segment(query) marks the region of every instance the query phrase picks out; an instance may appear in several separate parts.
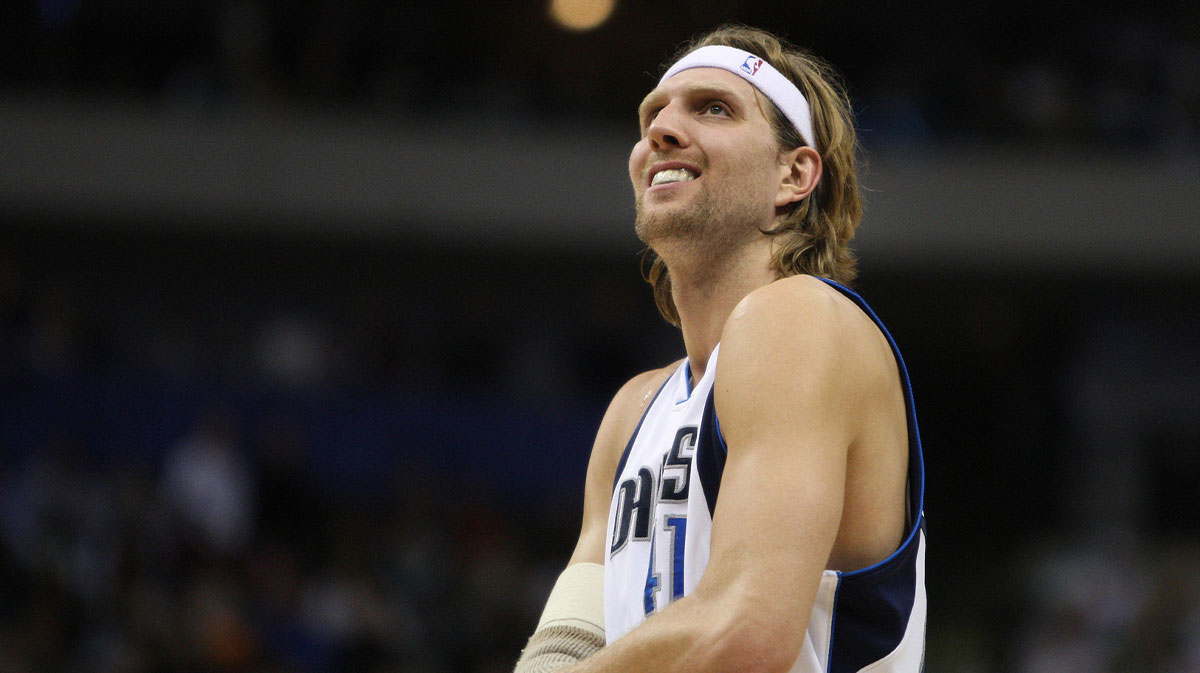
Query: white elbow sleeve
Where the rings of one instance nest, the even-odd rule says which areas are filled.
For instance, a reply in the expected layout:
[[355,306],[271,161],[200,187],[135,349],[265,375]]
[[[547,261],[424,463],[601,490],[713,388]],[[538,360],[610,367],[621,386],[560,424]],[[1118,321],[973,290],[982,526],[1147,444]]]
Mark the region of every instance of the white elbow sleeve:
[[603,586],[603,565],[591,563],[579,563],[570,566],[560,575],[551,593],[533,636],[529,640],[513,673],[548,673],[582,660],[604,645]]

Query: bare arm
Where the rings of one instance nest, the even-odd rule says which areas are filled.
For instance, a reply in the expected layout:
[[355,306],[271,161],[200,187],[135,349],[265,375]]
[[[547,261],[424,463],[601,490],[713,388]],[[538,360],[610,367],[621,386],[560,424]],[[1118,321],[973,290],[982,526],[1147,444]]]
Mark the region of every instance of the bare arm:
[[626,442],[659,386],[669,375],[670,369],[646,372],[632,379],[618,392],[602,420],[592,452],[587,473],[583,519],[579,538],[567,568],[556,582],[538,625],[517,662],[515,673],[551,673],[590,656],[604,645],[603,588],[603,565],[609,503],[614,475]]
[[863,400],[860,384],[873,380],[858,353],[873,336],[839,298],[803,282],[778,283],[750,294],[732,314],[723,332],[714,395],[729,453],[714,516],[709,564],[695,591],[588,659],[568,669],[572,673],[639,670],[670,671],[785,671],[797,658],[819,582],[835,544],[842,513],[849,447],[854,441]]

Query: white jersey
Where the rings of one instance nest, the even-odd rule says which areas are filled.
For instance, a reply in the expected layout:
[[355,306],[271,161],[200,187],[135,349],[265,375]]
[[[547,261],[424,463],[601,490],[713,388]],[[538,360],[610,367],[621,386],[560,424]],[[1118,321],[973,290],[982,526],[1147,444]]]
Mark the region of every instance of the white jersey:
[[[688,362],[683,362],[659,391],[634,432],[618,465],[609,516],[604,577],[605,638],[610,644],[667,605],[694,590],[707,565],[713,514],[727,452],[713,405],[712,391],[720,345],[712,352],[703,378],[691,382]],[[853,572],[825,571],[819,585],[800,656],[790,670],[794,673],[841,673],[868,669],[874,673],[908,673],[923,670],[926,612],[923,496],[924,474],[921,447],[907,371],[894,341],[869,307],[854,292],[831,281],[825,281],[856,302],[873,319],[890,342],[900,370],[908,415],[909,443],[909,529],[899,549],[878,564]]]

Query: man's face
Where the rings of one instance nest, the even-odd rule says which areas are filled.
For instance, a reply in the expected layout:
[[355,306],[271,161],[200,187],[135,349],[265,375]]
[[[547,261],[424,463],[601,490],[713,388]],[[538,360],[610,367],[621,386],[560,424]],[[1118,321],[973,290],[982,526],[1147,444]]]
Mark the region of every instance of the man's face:
[[650,93],[639,108],[641,137],[631,152],[629,168],[637,205],[636,231],[640,238],[650,245],[674,236],[709,236],[719,243],[735,243],[771,224],[775,215],[775,197],[784,172],[773,131],[763,112],[763,103],[754,87],[736,75],[717,68],[695,68],[680,72]]

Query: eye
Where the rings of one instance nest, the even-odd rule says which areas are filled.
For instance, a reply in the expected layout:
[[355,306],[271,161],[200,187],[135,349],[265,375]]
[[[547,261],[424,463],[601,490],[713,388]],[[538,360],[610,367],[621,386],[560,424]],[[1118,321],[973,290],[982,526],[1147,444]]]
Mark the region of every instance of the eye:
[[702,112],[707,115],[729,116],[730,111],[727,105],[720,101],[710,101],[704,104]]

